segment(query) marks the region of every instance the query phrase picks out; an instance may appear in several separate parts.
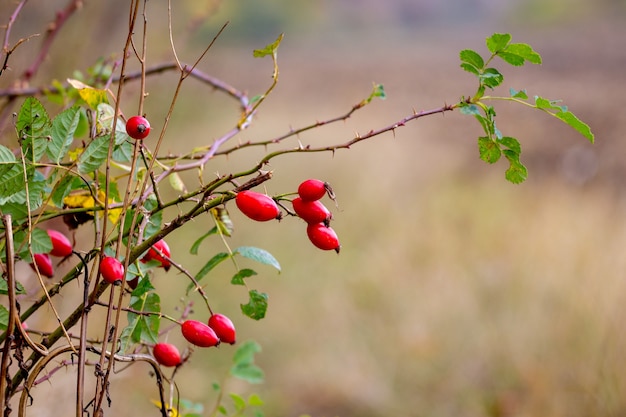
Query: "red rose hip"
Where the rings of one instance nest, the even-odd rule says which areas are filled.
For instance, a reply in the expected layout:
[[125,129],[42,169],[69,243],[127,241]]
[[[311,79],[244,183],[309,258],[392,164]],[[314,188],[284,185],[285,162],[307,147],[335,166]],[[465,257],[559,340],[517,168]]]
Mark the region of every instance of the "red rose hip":
[[142,116],[132,116],[127,120],[126,127],[126,131],[129,136],[134,139],[141,140],[147,137],[150,131],[150,124],[146,118]]
[[327,183],[320,180],[314,179],[307,179],[300,184],[298,188],[298,193],[300,197],[304,201],[315,201],[321,199],[326,193],[331,191],[330,185]]
[[246,190],[238,193],[235,199],[236,205],[243,214],[252,219],[258,221],[268,221],[279,218],[280,214],[280,211],[275,201],[267,195],[252,191]]
[[318,248],[324,250],[334,250],[339,254],[340,246],[338,238],[334,230],[330,227],[325,226],[322,222],[317,224],[309,224],[307,227],[307,235],[312,243]]
[[52,229],[48,229],[47,232],[50,238],[53,247],[49,254],[53,256],[62,257],[66,257],[72,254],[73,249],[71,243],[67,237],[62,233],[56,230]]
[[124,266],[120,261],[113,257],[106,256],[101,259],[100,265],[100,272],[104,280],[105,281],[110,284],[117,285],[123,280],[125,272]]
[[153,354],[156,360],[159,364],[167,367],[171,367],[178,366],[181,362],[181,357],[178,349],[174,345],[167,343],[156,343],[153,348]]
[[54,270],[51,259],[48,254],[39,253],[41,254],[33,254],[33,261],[30,265],[35,271],[35,264],[40,274],[49,278],[52,278],[54,275]]
[[234,325],[230,319],[226,316],[222,314],[213,314],[209,319],[208,324],[215,332],[219,338],[221,342],[232,344],[236,343],[236,331]]
[[187,320],[182,323],[181,330],[182,334],[187,341],[192,344],[199,347],[208,347],[217,346],[221,341],[213,329],[206,324],[195,320]]
[[171,255],[169,247],[165,240],[161,239],[154,244],[148,251],[140,261],[144,263],[154,260],[159,262],[161,267],[168,271],[172,265],[168,259]]
[[313,201],[305,201],[300,197],[295,197],[292,202],[294,210],[298,216],[310,224],[321,223],[328,225],[332,217],[331,213],[324,205],[324,204],[317,200]]

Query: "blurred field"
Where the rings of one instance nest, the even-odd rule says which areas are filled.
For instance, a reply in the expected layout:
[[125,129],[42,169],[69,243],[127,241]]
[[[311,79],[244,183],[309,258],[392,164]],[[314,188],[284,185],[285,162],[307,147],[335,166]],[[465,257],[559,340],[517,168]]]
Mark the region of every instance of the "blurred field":
[[[475,122],[459,114],[429,117],[336,154],[300,155],[278,158],[271,164],[275,179],[265,185],[271,195],[295,190],[300,181],[311,176],[329,181],[337,192],[339,207],[334,209],[334,225],[343,243],[341,254],[319,252],[308,243],[302,222],[289,218],[279,224],[255,224],[230,209],[237,230],[229,245],[255,245],[271,251],[282,263],[283,273],[241,261],[261,273],[249,285],[271,294],[267,318],[257,323],[238,315],[238,304],[245,301],[245,292],[228,284],[233,265],[220,265],[208,286],[217,308],[235,317],[241,340],[255,339],[264,347],[257,360],[266,373],[266,384],[251,387],[230,381],[229,389],[258,393],[267,401],[266,416],[360,417],[407,416],[451,417],[456,416],[618,416],[626,414],[626,343],[621,322],[625,312],[626,231],[622,140],[626,119],[619,103],[626,86],[623,14],[591,13],[585,2],[575,2],[583,12],[559,13],[562,2],[546,2],[555,6],[526,20],[503,17],[460,25],[455,19],[413,30],[374,26],[377,14],[361,16],[377,30],[359,30],[357,15],[348,30],[316,36],[311,33],[329,10],[310,7],[314,22],[290,30],[280,48],[280,82],[251,129],[242,134],[240,141],[274,138],[291,128],[340,115],[369,94],[372,82],[384,83],[389,99],[374,102],[345,122],[301,135],[301,143],[343,143],[359,133],[389,125],[416,110],[438,107],[473,92],[474,80],[458,68],[458,50],[483,47],[485,37],[496,31],[512,31],[515,41],[531,43],[544,57],[544,66],[504,69],[505,88],[527,88],[529,94],[561,99],[595,131],[597,144],[592,146],[567,127],[545,116],[501,105],[498,128],[521,140],[531,178],[519,187],[504,181],[505,164],[489,166],[478,160],[475,139],[480,133]],[[184,91],[166,146],[174,152],[207,143],[232,126],[237,109],[217,93],[200,94],[192,80]],[[251,43],[228,38],[211,52],[202,68],[255,95],[270,82],[270,63],[253,59],[249,51],[272,41],[277,34],[268,30]],[[180,389],[192,400],[211,404],[210,385],[228,369],[232,349],[228,347],[197,353],[178,378]],[[205,243],[202,257],[187,255],[189,244],[211,226],[208,220],[171,237],[172,254],[194,272],[221,247],[219,240]],[[112,385],[113,406],[120,416],[138,414],[125,406],[130,401],[148,413],[145,395],[157,396],[152,385],[130,390],[131,377],[147,377],[147,369],[120,374],[121,383]],[[173,78],[164,77],[149,84],[148,114],[156,121],[166,110]],[[248,150],[240,157],[218,160],[204,176],[243,168],[265,152]],[[163,304],[172,308],[183,293],[178,275],[157,275],[154,285],[172,295]],[[199,40],[192,39],[185,50],[190,57]],[[193,174],[184,179],[193,185]]]

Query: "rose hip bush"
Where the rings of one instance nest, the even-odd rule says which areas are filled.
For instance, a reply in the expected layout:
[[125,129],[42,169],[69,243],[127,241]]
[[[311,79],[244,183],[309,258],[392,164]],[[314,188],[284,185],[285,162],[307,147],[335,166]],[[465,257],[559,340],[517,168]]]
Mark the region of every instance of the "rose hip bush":
[[[26,415],[29,404],[38,401],[37,385],[54,380],[54,371],[65,367],[76,374],[76,415],[117,415],[108,393],[115,364],[145,362],[152,368],[160,399],[154,400],[161,415],[197,415],[197,404],[191,406],[175,388],[177,374],[197,349],[234,349],[230,376],[254,383],[263,381],[263,372],[253,363],[260,346],[253,341],[239,342],[235,324],[242,319],[262,320],[268,308],[268,295],[252,287],[248,279],[258,272],[236,266],[230,282],[242,288],[249,302],[240,304],[241,317],[228,317],[212,310],[212,302],[218,297],[203,280],[217,265],[240,256],[280,271],[280,262],[262,248],[247,246],[232,248],[226,243],[235,230],[228,211],[239,210],[251,220],[241,227],[260,228],[281,234],[280,222],[302,222],[302,239],[311,241],[310,249],[340,252],[340,225],[322,200],[336,198],[331,179],[302,178],[298,172],[267,172],[269,161],[296,153],[335,152],[398,129],[422,117],[455,111],[477,120],[484,133],[477,139],[480,159],[490,164],[506,159],[505,180],[521,184],[529,175],[521,159],[521,142],[496,127],[495,103],[503,101],[534,109],[565,122],[593,143],[591,130],[559,101],[512,89],[504,95],[487,95],[501,86],[504,76],[495,64],[541,64],[541,56],[528,44],[514,43],[508,33],[488,36],[483,54],[469,48],[459,53],[461,69],[474,76],[475,93],[449,105],[418,112],[333,145],[321,147],[302,143],[304,134],[347,119],[374,99],[386,97],[383,86],[377,83],[367,97],[349,108],[345,114],[288,131],[281,136],[250,142],[232,142],[241,131],[250,128],[278,81],[278,50],[283,38],[252,52],[255,57],[273,60],[273,74],[266,90],[254,97],[197,69],[197,64],[219,38],[220,31],[193,64],[180,61],[172,42],[175,64],[148,61],[142,8],[163,5],[130,1],[128,35],[114,62],[97,76],[68,79],[67,84],[0,91],[8,107],[15,105],[14,128],[2,132],[4,145],[0,145],[0,197],[2,266],[0,324],[2,349],[0,391],[5,415],[17,408],[18,416]],[[161,152],[162,140],[173,133],[167,128],[183,84],[192,77],[239,103],[241,116],[231,129],[199,149],[188,149],[182,141],[174,158]],[[178,262],[180,245],[170,247],[166,240],[175,230],[192,226],[199,216],[209,217],[215,225],[187,247],[191,254],[206,253],[204,241],[212,237],[225,248],[212,254],[197,272]],[[253,147],[267,148],[267,153],[256,163],[239,172],[221,173],[208,182],[184,183],[180,173],[209,171],[213,158],[237,158],[240,150]],[[170,70],[179,76],[164,120],[153,120],[142,110],[148,96],[145,80]],[[150,281],[157,269],[186,278],[178,281],[186,293],[183,309],[162,311],[161,296]],[[224,415],[261,414],[257,395],[246,399],[232,392],[228,404],[218,386],[213,409]],[[24,40],[11,41],[11,27],[18,23],[23,1],[18,4],[5,29],[4,64],[0,74],[10,66],[11,56]],[[15,268],[18,261],[31,266],[43,296],[29,294]],[[51,329],[33,329],[25,323],[40,309],[52,311],[57,325]],[[70,13],[78,13],[78,6],[58,13],[56,24],[46,35],[52,41]],[[291,189],[277,190],[267,184],[274,176],[295,178]],[[127,102],[123,93],[129,83],[140,83],[137,101]],[[83,288],[81,298],[63,297],[70,282]],[[87,320],[96,309],[104,312],[105,324],[93,330],[97,322]],[[70,237],[76,229],[90,231],[81,235],[80,252]],[[74,309],[62,318],[55,308],[61,301]],[[181,335],[186,345],[167,342],[174,333]],[[192,307],[191,294],[198,294],[204,305]],[[140,72],[128,73],[129,62],[139,63]],[[23,76],[26,82],[38,68],[37,62]],[[94,379],[95,390],[87,391],[86,378]],[[88,332],[101,334],[97,339],[87,338]],[[67,232],[54,228],[63,221]],[[58,265],[63,264],[63,275],[55,273]],[[40,54],[49,53],[46,41]]]

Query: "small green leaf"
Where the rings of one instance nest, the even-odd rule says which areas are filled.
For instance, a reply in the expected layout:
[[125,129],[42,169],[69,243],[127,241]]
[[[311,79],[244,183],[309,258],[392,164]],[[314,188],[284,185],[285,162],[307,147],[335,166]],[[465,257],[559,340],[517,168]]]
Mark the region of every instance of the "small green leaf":
[[492,54],[496,54],[499,51],[504,49],[508,45],[511,40],[511,34],[503,34],[495,33],[486,39],[486,45],[489,50]]
[[264,405],[264,401],[262,400],[258,394],[254,393],[248,397],[248,405],[250,406],[254,406],[259,407]]
[[229,395],[233,402],[233,404],[236,410],[240,412],[246,408],[246,402],[242,397],[235,393],[230,393]]
[[500,147],[497,142],[493,140],[488,137],[479,137],[478,141],[480,157],[483,161],[492,164],[498,161],[501,155],[501,151]]
[[81,154],[78,161],[78,171],[84,174],[93,172],[99,169],[101,165],[105,162],[108,156],[109,140],[109,135],[95,138],[86,148]]
[[493,68],[486,68],[480,76],[481,82],[486,86],[490,88],[494,88],[500,85],[503,81],[503,77],[501,73],[497,69]]
[[480,70],[485,66],[484,61],[482,57],[478,53],[474,51],[469,49],[464,50],[460,51],[460,60],[464,63],[468,64],[475,69]]
[[267,45],[263,48],[261,49],[257,49],[253,51],[253,56],[258,58],[259,57],[264,57],[268,55],[274,55],[276,52],[284,36],[284,34],[280,34],[278,38],[272,43]]
[[241,304],[240,306],[243,314],[255,320],[259,320],[265,317],[266,312],[268,305],[268,295],[265,293],[261,293],[256,290],[250,290],[249,293],[249,302],[246,304]]
[[232,277],[231,282],[232,285],[245,285],[244,279],[252,276],[257,275],[257,272],[251,269],[241,269]]
[[212,235],[217,233],[217,229],[218,228],[214,227],[195,241],[190,249],[190,253],[194,255],[198,255],[198,250],[203,240]]
[[523,43],[512,43],[507,46],[504,50],[505,53],[515,55],[520,57],[524,60],[529,62],[533,64],[542,64],[542,59],[540,54],[533,50],[533,49],[530,45]]
[[502,146],[506,147],[516,153],[519,154],[521,153],[521,146],[519,142],[516,138],[510,137],[503,137],[498,140],[498,141]]
[[47,153],[49,158],[56,163],[60,163],[64,158],[73,141],[75,132],[78,126],[80,119],[80,108],[75,106],[65,110],[56,116],[52,121],[51,140],[48,144]]
[[468,104],[470,105],[461,105],[460,110],[461,114],[470,115],[481,115],[480,108],[477,106],[473,104]]
[[520,162],[519,158],[519,154],[511,150],[507,149],[503,151],[504,155],[510,163],[510,167],[506,170],[505,174],[505,178],[512,183],[517,184],[524,182],[527,178],[528,175],[526,167]]
[[[0,295],[8,295],[8,284],[6,280],[2,278],[0,278]],[[22,284],[16,281],[15,283],[16,285],[15,293],[18,294],[25,294],[26,292]]]
[[234,251],[242,256],[260,263],[272,266],[279,271],[281,271],[281,267],[278,261],[268,252],[262,249],[254,247],[245,246],[241,246]]
[[0,331],[4,332],[5,331],[7,330],[9,322],[9,312],[5,306],[0,304]]
[[144,313],[152,313],[150,314],[140,314],[128,312],[128,326],[122,331],[121,340],[121,347],[123,352],[125,352],[136,343],[144,342],[152,344],[157,343],[160,324],[160,298],[158,294],[154,292],[150,292],[137,296],[131,296],[129,308]]
[[579,118],[569,111],[556,112],[555,116],[566,123],[577,131],[585,137],[590,143],[594,143],[595,137],[590,128],[586,123],[582,122]]
[[246,341],[238,348],[233,357],[233,365],[230,370],[231,375],[238,378],[246,381],[250,383],[261,383],[264,379],[264,373],[259,367],[254,364],[255,355],[261,351],[260,345],[254,341]]
[[523,90],[518,91],[512,88],[510,90],[510,94],[512,98],[516,98],[524,100],[528,99],[527,91]]

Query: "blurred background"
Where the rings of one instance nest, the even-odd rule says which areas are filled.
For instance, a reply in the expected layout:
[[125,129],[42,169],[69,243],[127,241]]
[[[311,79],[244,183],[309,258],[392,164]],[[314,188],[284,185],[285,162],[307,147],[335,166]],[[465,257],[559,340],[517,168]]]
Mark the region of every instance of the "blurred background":
[[[264,347],[257,360],[266,373],[266,383],[257,386],[226,380],[225,390],[262,396],[266,416],[360,417],[405,416],[617,416],[626,414],[626,340],[622,321],[626,310],[626,234],[623,137],[626,115],[621,105],[626,88],[626,3],[622,0],[468,0],[218,1],[197,0],[173,2],[174,40],[180,60],[193,63],[225,21],[231,22],[199,67],[253,96],[264,91],[271,82],[271,59],[254,59],[251,53],[286,33],[279,50],[280,80],[254,121],[235,141],[268,140],[296,128],[343,114],[370,93],[373,82],[384,84],[388,99],[374,101],[345,122],[313,130],[275,148],[347,142],[357,134],[387,126],[417,111],[455,102],[475,91],[475,80],[459,68],[458,50],[470,48],[486,54],[484,39],[495,32],[512,33],[514,42],[529,42],[543,57],[544,65],[515,68],[498,64],[506,78],[498,94],[507,95],[509,87],[563,102],[597,134],[594,146],[555,118],[505,103],[495,103],[499,130],[520,140],[530,178],[520,186],[504,181],[505,162],[489,166],[478,159],[476,139],[482,132],[475,120],[455,112],[428,117],[335,154],[294,154],[272,160],[273,180],[263,185],[269,194],[291,193],[304,178],[320,178],[332,184],[338,198],[333,225],[342,242],[341,254],[319,251],[307,241],[304,223],[292,218],[269,224],[253,223],[229,207],[236,229],[229,246],[251,245],[269,250],[282,264],[282,273],[241,260],[238,265],[258,270],[248,285],[270,294],[267,318],[257,323],[239,314],[239,304],[247,301],[245,290],[228,284],[235,268],[226,262],[205,279],[214,308],[234,318],[240,340],[254,339]],[[64,80],[102,58],[119,58],[126,37],[127,1],[86,2],[64,27],[32,85],[48,85],[52,79]],[[230,129],[239,118],[237,103],[191,79],[183,88],[166,139],[164,152],[181,153],[210,142]],[[227,374],[234,348],[226,346],[198,351],[177,376],[179,390],[187,398],[210,409],[216,397],[210,385]],[[112,408],[118,416],[158,415],[148,399],[158,397],[148,370],[137,366],[116,375],[111,386]],[[200,256],[189,255],[189,245],[213,225],[208,218],[167,238],[174,258],[194,272],[223,247],[218,239],[204,241]],[[148,65],[172,60],[165,2],[148,2]],[[11,41],[42,31],[66,1],[28,1],[13,28]],[[178,75],[167,74],[148,79],[146,111],[154,129],[161,129]],[[243,170],[267,152],[256,148],[212,161],[203,176]],[[172,271],[155,275],[154,283],[164,296],[163,308],[173,311],[184,293],[185,279]],[[9,64],[13,70],[0,76],[0,89],[10,85],[37,53],[42,38],[34,38],[17,49]],[[74,398],[55,382],[37,387],[32,413],[58,416],[42,398]],[[139,85],[128,86],[122,107],[127,115],[137,111]],[[6,23],[16,2],[3,0],[0,13]],[[197,183],[195,172],[183,177],[190,189]],[[2,141],[12,145],[11,128],[5,128]],[[184,342],[172,333],[169,339],[184,348]],[[195,314],[200,320],[206,314],[199,306]],[[80,288],[67,288],[66,299]],[[38,317],[41,326],[50,318]]]

